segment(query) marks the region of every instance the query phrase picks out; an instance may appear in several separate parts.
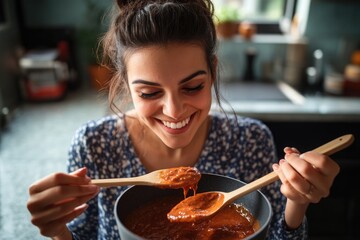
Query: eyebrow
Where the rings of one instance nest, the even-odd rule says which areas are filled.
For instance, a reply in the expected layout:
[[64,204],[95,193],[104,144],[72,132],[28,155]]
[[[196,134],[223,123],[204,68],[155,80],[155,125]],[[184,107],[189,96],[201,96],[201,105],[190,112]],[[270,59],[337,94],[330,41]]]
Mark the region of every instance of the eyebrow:
[[[179,82],[179,85],[191,80],[192,79],[200,75],[201,75],[207,74],[207,72],[203,70],[200,70],[186,77]],[[160,84],[158,83],[153,82],[141,79],[137,79],[132,82],[132,84],[144,84],[154,86],[160,86]]]

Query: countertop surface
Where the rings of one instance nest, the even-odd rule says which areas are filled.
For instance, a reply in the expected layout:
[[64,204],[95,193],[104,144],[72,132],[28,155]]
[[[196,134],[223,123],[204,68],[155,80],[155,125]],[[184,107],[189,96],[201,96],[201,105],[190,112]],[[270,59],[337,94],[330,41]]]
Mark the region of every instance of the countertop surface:
[[[331,96],[318,94],[310,95],[302,95],[288,85],[281,82],[273,83],[244,83],[226,83],[221,85],[221,90],[223,97],[228,101],[222,103],[222,107],[228,112],[234,111],[240,115],[252,117],[263,120],[276,121],[335,121],[356,122],[360,121],[360,97]],[[216,109],[218,107],[214,104],[213,108]]]

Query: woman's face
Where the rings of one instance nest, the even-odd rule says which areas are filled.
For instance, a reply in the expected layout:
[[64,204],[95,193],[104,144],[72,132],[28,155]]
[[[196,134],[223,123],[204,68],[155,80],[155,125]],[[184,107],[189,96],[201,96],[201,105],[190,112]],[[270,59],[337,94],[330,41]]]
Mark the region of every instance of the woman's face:
[[173,149],[182,148],[191,143],[201,126],[203,126],[207,118],[211,105],[211,89],[213,80],[211,76],[209,68],[206,61],[204,50],[199,46],[187,44],[170,44],[165,47],[153,46],[137,50],[129,56],[126,63],[128,80],[131,96],[135,109],[140,121],[150,129],[161,139],[164,144]]

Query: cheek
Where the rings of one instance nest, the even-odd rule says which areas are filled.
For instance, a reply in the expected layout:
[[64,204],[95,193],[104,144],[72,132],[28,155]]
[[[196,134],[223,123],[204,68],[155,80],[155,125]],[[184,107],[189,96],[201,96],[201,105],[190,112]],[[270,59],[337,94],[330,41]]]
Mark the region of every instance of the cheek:
[[210,108],[212,100],[211,102],[212,95],[211,97],[211,91],[205,91],[195,97],[191,100],[191,104],[195,107],[199,109],[205,109]]
[[137,101],[133,99],[133,101],[134,107],[139,116],[140,115],[146,117],[153,115],[157,110],[158,109],[158,105],[156,101],[151,101],[137,100]]
[[131,97],[133,106],[139,116],[149,116],[154,110],[153,111],[154,107],[152,101],[143,101],[145,100],[137,96],[137,93],[133,90],[135,89],[130,89]]

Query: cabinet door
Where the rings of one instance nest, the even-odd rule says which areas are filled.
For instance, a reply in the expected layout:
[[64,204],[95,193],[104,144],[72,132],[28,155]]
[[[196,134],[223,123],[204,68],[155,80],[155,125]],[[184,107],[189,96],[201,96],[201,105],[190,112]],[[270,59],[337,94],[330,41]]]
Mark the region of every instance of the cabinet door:
[[335,180],[331,190],[330,196],[324,199],[317,204],[311,204],[307,213],[310,237],[314,239],[318,237],[322,239],[355,239],[355,230],[360,228],[360,208],[359,204],[360,198],[360,188],[354,187],[349,183],[354,183],[358,182],[358,175],[360,171],[360,122],[265,122],[273,133],[278,153],[279,159],[283,157],[283,148],[287,146],[298,148],[302,152],[313,149],[322,144],[337,137],[347,134],[353,134],[355,138],[354,143],[349,147],[331,156],[341,166],[341,171]]

